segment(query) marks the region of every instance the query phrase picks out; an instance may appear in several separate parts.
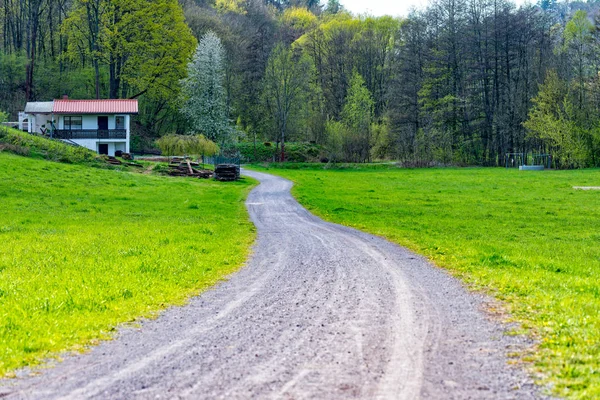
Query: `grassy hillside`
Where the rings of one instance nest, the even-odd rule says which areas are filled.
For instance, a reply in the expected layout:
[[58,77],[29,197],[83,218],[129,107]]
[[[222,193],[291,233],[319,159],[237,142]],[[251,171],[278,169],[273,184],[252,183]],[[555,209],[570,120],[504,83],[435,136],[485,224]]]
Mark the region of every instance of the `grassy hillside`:
[[72,146],[58,140],[52,140],[39,136],[30,134],[17,130],[0,127],[0,150],[34,158],[40,158],[58,162],[102,166],[106,165],[98,154],[85,148]]
[[537,370],[546,375],[559,394],[582,399],[600,398],[600,214],[600,191],[576,191],[571,186],[600,186],[600,170],[527,172],[501,169],[434,169],[404,170],[382,166],[341,170],[325,170],[304,166],[305,170],[273,169],[267,171],[289,178],[296,183],[293,192],[300,202],[325,219],[381,235],[427,256],[437,264],[450,270],[474,287],[491,292],[504,301],[513,318],[521,322],[524,329],[540,340],[539,348],[526,358],[532,359]]
[[[0,316],[0,376],[16,368],[34,364],[46,357],[66,349],[77,349],[110,335],[117,325],[144,316],[151,316],[168,305],[179,304],[239,268],[246,258],[254,236],[243,202],[253,183],[246,181],[230,183],[172,178],[165,178],[49,162],[0,152]],[[29,147],[38,151],[47,143]]]

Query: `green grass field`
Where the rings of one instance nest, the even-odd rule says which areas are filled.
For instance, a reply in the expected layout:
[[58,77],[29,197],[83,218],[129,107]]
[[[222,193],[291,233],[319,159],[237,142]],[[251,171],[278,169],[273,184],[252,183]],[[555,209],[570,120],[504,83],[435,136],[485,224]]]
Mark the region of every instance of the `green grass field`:
[[[100,339],[108,338],[119,324],[154,315],[168,305],[184,303],[186,299],[213,284],[240,267],[245,260],[255,236],[244,205],[244,200],[253,183],[247,180],[231,183],[151,176],[77,165],[67,165],[0,152],[0,376],[8,374],[16,368],[35,364],[64,350],[77,350]],[[39,151],[34,142],[31,153]]]
[[524,330],[539,340],[539,347],[524,357],[533,361],[532,367],[545,377],[544,381],[551,384],[557,394],[583,399],[600,398],[600,191],[575,191],[572,186],[600,186],[600,170],[525,172],[501,169],[398,169],[385,166],[354,168],[343,170],[324,170],[318,166],[300,166],[301,169],[280,169],[272,166],[268,171],[288,178],[296,183],[293,193],[302,204],[325,219],[383,236],[428,257],[438,265],[450,270],[474,288],[488,291],[504,301],[511,318],[521,323]]

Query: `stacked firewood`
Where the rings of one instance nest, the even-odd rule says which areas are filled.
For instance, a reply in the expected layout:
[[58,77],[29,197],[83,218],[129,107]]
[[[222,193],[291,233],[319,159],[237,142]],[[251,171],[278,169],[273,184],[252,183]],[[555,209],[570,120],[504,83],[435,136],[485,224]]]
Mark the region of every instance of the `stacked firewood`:
[[122,161],[115,157],[111,156],[106,156],[105,160],[108,164],[115,165],[119,165],[130,166],[139,168],[143,168],[143,165],[136,163],[132,162],[128,162],[124,163]]
[[109,155],[106,161],[106,162],[112,165],[121,165],[122,163],[121,161],[114,157],[110,156]]
[[229,181],[238,180],[240,176],[240,166],[233,164],[220,164],[215,167],[215,179],[222,181]]
[[204,170],[193,168],[199,166],[199,164],[194,162],[190,162],[188,159],[183,162],[171,162],[169,165],[169,175],[173,176],[188,177],[193,177],[197,178],[208,179],[213,176],[213,171],[208,170]]

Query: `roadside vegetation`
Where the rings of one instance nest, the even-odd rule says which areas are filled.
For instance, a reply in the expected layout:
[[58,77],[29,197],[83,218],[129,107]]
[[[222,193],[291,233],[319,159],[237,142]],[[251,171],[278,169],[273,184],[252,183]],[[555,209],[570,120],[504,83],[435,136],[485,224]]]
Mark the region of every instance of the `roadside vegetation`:
[[[246,180],[224,184],[216,181],[168,178],[50,162],[0,151],[0,319],[0,376],[9,374],[17,368],[34,365],[65,350],[79,350],[102,339],[107,339],[119,324],[153,316],[169,305],[185,303],[186,299],[212,285],[239,268],[246,258],[255,234],[244,206],[244,200],[253,183]],[[87,153],[79,158],[79,149],[65,150],[62,144],[12,132],[11,138],[19,138],[17,150],[28,148],[31,156],[45,146],[60,146],[57,152],[68,151],[64,155],[70,162],[90,160]],[[43,158],[64,158],[51,155],[53,148]],[[41,142],[34,147],[24,139]]]
[[556,394],[572,398],[588,399],[600,397],[600,248],[600,191],[573,190],[573,186],[600,186],[600,170],[548,171],[540,173],[501,169],[399,169],[389,165],[362,166],[348,165],[344,168],[324,170],[322,166],[289,164],[286,170],[273,165],[268,171],[295,181],[293,193],[301,203],[324,219],[380,235],[426,256],[436,264],[449,270],[475,289],[487,292],[502,300],[510,318],[521,323],[522,331],[538,339],[539,344],[530,354],[520,355],[531,364],[543,381],[552,385]]

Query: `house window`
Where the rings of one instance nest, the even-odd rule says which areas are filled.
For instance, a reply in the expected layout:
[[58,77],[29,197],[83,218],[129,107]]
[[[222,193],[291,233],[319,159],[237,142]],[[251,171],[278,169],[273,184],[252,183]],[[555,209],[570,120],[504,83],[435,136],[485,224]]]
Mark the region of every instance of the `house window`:
[[126,129],[125,126],[125,116],[117,116],[115,117],[116,129]]
[[65,116],[64,119],[64,129],[67,130],[81,130],[82,128],[82,117],[80,116]]

